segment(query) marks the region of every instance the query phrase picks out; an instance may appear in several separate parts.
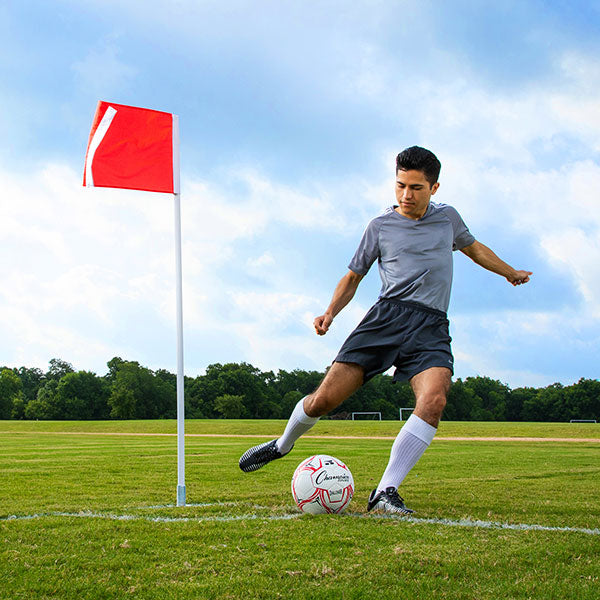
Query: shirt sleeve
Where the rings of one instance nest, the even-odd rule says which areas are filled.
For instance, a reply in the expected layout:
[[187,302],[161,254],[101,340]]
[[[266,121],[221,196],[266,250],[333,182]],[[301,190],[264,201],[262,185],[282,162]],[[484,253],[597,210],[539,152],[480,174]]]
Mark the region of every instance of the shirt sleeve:
[[468,229],[460,215],[452,206],[446,206],[446,212],[452,224],[453,230],[453,251],[460,250],[465,247],[470,245],[476,241],[475,238]]
[[380,256],[379,239],[379,232],[380,226],[378,220],[374,219],[368,225],[364,233],[357,249],[348,267],[352,271],[360,275],[365,275],[368,271],[376,259]]

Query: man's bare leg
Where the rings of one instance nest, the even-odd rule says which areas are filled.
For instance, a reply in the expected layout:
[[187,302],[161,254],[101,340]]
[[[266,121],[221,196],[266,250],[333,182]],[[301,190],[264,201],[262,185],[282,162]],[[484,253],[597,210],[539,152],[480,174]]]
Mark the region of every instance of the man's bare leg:
[[444,367],[433,367],[422,372],[411,378],[410,383],[414,393],[416,401],[415,409],[413,413],[433,427],[437,428],[444,408],[446,404],[447,395],[451,384],[451,371]]
[[354,363],[334,362],[315,392],[309,395],[304,398],[303,407],[307,416],[314,417],[321,417],[337,407],[363,385],[364,379],[364,369],[359,365]]
[[[400,431],[392,447],[389,461],[378,487],[372,494],[369,503],[369,509],[378,508],[389,510],[388,504],[395,504],[394,494],[406,476],[423,454],[433,439],[446,402],[446,398],[451,382],[451,371],[444,367],[433,367],[414,376],[410,381],[416,400],[416,406],[414,411]],[[404,512],[402,509],[394,512]],[[399,499],[405,509],[403,502]]]
[[356,363],[348,363],[334,362],[315,392],[307,396],[297,404],[290,417],[284,433],[277,441],[277,449],[283,454],[289,452],[296,440],[316,424],[319,418],[337,407],[361,386],[364,381],[364,369]]
[[282,457],[289,452],[298,438],[312,428],[321,417],[337,407],[361,386],[364,381],[364,369],[356,363],[348,363],[334,362],[316,391],[302,399],[298,402],[289,419],[284,432],[280,438],[249,449],[240,459],[240,467],[243,471],[250,472],[262,467],[272,460]]

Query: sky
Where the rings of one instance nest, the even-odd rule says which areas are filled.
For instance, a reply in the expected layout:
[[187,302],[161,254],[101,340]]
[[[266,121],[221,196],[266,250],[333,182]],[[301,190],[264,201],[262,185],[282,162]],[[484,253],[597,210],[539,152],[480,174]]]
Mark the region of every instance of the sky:
[[168,195],[81,186],[85,151],[98,100],[156,109],[180,115],[185,375],[197,376],[213,363],[247,362],[263,370],[325,370],[347,336],[378,297],[380,282],[375,265],[325,337],[315,335],[312,320],[324,312],[368,222],[394,203],[395,154],[416,144],[433,150],[443,164],[436,200],[456,207],[474,236],[515,268],[534,271],[530,284],[515,287],[456,252],[450,315],[456,377],[488,376],[512,386],[546,386],[600,375],[600,0],[417,1],[295,2],[282,1],[114,0],[0,1],[0,245],[0,365],[46,368],[51,357],[66,360],[76,369],[107,373],[106,362],[116,355],[155,369],[176,370],[175,276],[173,198]]

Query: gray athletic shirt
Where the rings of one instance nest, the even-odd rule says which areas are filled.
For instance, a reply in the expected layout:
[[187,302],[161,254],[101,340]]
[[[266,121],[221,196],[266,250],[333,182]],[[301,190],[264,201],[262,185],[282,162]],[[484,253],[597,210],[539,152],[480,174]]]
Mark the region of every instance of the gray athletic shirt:
[[473,243],[475,239],[466,226],[456,209],[448,205],[430,202],[425,214],[420,220],[412,220],[396,212],[393,206],[388,208],[385,213],[372,220],[367,227],[356,252],[348,267],[357,274],[365,275],[377,258],[382,285],[379,298],[393,298],[414,302],[445,312],[449,304],[452,281],[453,267],[452,251],[461,249]]

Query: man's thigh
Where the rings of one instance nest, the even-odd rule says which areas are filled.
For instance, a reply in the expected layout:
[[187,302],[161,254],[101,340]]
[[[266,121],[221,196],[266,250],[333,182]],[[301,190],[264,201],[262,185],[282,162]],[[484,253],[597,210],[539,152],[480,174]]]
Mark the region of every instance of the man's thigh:
[[414,414],[415,414],[437,428],[441,415],[446,403],[446,399],[451,383],[452,372],[449,368],[443,367],[432,367],[417,374],[410,379],[410,383],[415,395],[416,401]]
[[321,383],[313,394],[309,395],[305,401],[304,407],[305,411],[308,416],[321,416],[329,412],[338,406],[363,385],[364,377],[364,369],[359,365],[354,363],[334,362]]

